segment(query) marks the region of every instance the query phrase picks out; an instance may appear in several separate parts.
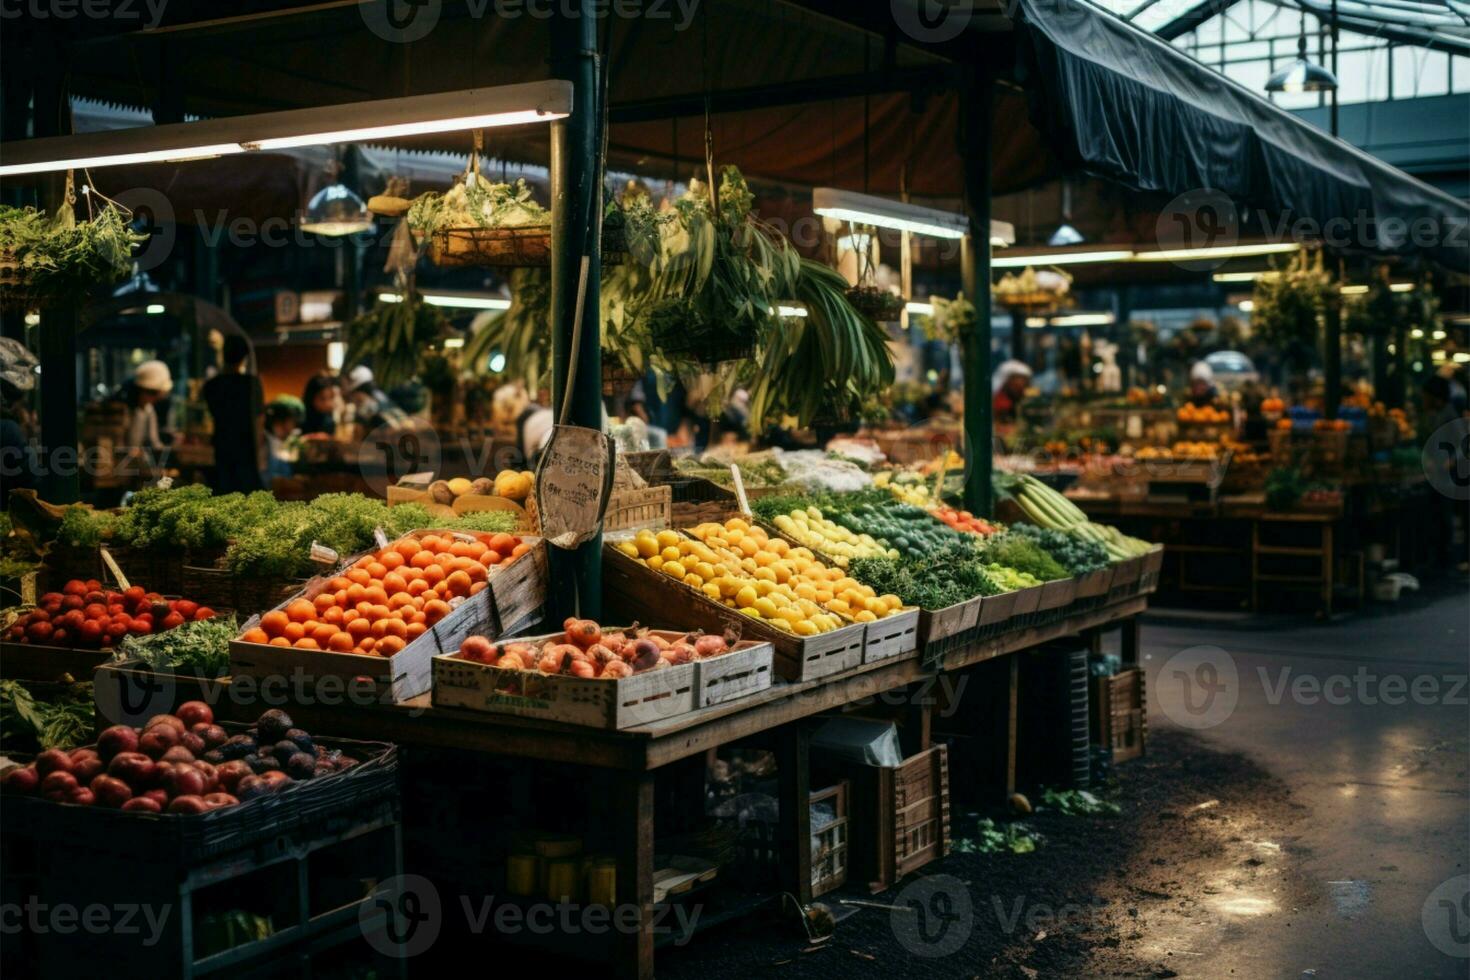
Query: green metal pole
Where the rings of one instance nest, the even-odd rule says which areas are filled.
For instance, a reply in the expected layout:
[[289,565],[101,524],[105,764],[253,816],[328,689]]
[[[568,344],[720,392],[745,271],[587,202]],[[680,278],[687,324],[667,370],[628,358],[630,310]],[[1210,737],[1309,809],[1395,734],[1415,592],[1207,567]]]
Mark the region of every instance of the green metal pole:
[[1323,354],[1324,364],[1324,418],[1337,419],[1342,395],[1341,376],[1341,363],[1342,303],[1339,288],[1343,281],[1343,262],[1339,259],[1336,263],[1335,275],[1331,277],[1332,287],[1329,294],[1325,315]]
[[964,287],[976,310],[976,322],[970,334],[963,339],[964,390],[964,425],[966,456],[964,506],[973,513],[992,516],[993,421],[991,389],[991,248],[990,244],[993,87],[989,72],[978,67],[962,92],[962,119],[965,153],[965,193],[970,232],[962,254]]
[[[568,424],[602,429],[599,293],[600,271],[601,169],[604,124],[600,95],[596,24],[589,0],[567,0],[551,22],[552,75],[574,82],[573,111],[568,118],[552,123],[550,173],[552,202],[551,317],[553,336],[553,411],[560,413],[570,377],[572,389]],[[551,549],[552,587],[548,602],[553,623],[575,613],[597,619],[601,614],[601,536],[573,550]],[[579,342],[573,349],[573,333],[582,257],[589,258]]]

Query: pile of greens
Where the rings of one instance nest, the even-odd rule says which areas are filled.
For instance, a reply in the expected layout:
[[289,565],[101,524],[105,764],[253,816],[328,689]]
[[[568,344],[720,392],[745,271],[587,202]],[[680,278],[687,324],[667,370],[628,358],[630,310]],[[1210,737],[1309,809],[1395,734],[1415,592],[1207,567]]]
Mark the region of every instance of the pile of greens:
[[1032,576],[1041,581],[1047,581],[1071,577],[1068,571],[1037,544],[1025,536],[1015,533],[1014,530],[982,539],[979,545],[985,562],[998,564]]
[[151,670],[193,674],[207,678],[223,677],[229,672],[229,642],[240,631],[234,617],[216,617],[212,619],[193,621],[163,632],[149,635],[126,637],[113,655],[116,661],[139,660]]
[[0,248],[13,254],[23,273],[28,287],[38,292],[56,295],[71,293],[85,294],[98,284],[110,285],[127,277],[132,269],[132,249],[147,237],[130,229],[128,218],[123,211],[105,203],[90,220],[77,221],[70,205],[63,205],[54,219],[31,207],[0,206]]
[[1026,524],[1014,524],[1009,530],[1026,538],[1036,544],[1058,562],[1072,575],[1081,575],[1106,568],[1111,563],[1107,550],[1100,542],[1063,531]]
[[59,696],[50,701],[40,700],[25,686],[14,680],[0,680],[0,744],[6,751],[40,751],[53,748],[68,750],[89,743],[93,737],[95,713],[91,683],[79,683],[68,686]]
[[915,605],[932,611],[962,602],[977,596],[995,595],[1003,590],[985,569],[984,562],[973,546],[956,544],[922,556],[903,557],[899,559],[869,558],[852,560],[848,570],[851,576],[881,594],[896,594],[908,605]]
[[1064,815],[1071,816],[1118,816],[1121,812],[1121,808],[1117,803],[1104,800],[1085,790],[1055,790],[1048,788],[1043,791],[1041,802],[1045,808],[1054,808]]
[[79,505],[72,505],[67,508],[58,528],[55,540],[65,546],[77,548],[96,548],[112,536],[115,519],[112,514]]

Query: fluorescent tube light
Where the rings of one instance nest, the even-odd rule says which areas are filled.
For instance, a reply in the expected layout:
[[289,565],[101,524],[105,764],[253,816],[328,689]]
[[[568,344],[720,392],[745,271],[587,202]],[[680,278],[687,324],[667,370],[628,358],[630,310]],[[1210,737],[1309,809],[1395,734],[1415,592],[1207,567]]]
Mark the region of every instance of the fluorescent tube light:
[[1340,294],[1345,296],[1350,295],[1363,295],[1367,293],[1370,288],[1366,285],[1358,284],[1342,285],[1339,290]]
[[1414,283],[1410,282],[1393,282],[1389,287],[1392,292],[1406,292],[1411,291],[1414,287]]
[[[510,308],[511,300],[497,297],[465,296],[446,294],[423,294],[421,298],[426,305],[448,308],[488,310],[505,310]],[[379,301],[387,303],[398,303],[404,299],[400,294],[388,292],[380,292],[377,297]]]
[[1254,307],[1253,300],[1242,300],[1237,305],[1238,309],[1242,312],[1248,313],[1253,311]]
[[1243,257],[1294,252],[1302,248],[1297,242],[1286,243],[1253,243],[1193,248],[1167,249],[1149,252],[1139,252],[1133,257],[1138,261],[1177,261],[1198,259]]
[[463,348],[465,344],[465,337],[449,337],[444,340],[443,345],[444,349],[454,349]]
[[905,304],[905,311],[912,315],[934,316],[934,308],[932,303],[914,302],[912,301]]
[[174,162],[256,151],[356,141],[376,140],[550,121],[570,114],[573,96],[572,83],[562,80],[546,81],[268,113],[208,119],[194,122],[139,127],[68,136],[13,141],[0,145],[0,176],[6,176],[152,162]]
[[151,304],[145,307],[145,313],[149,315],[158,315],[166,313],[166,306],[162,304]]
[[1050,322],[1052,326],[1062,327],[1106,325],[1116,322],[1113,313],[1091,313],[1089,314],[1072,314],[1053,317]]
[[1260,270],[1262,271],[1214,273],[1212,277],[1213,282],[1221,283],[1252,282],[1262,279],[1273,279],[1279,277],[1279,273],[1268,270]]
[[[969,233],[969,220],[965,215],[835,188],[820,187],[813,190],[813,209],[816,214],[858,224],[887,228],[944,239],[961,239]],[[990,245],[1003,247],[1015,242],[1014,226],[1006,222],[991,221],[990,226]]]
[[991,264],[993,268],[1020,268],[1039,265],[1060,265],[1126,261],[1134,257],[1135,253],[1130,250],[1115,249],[1113,250],[1043,253],[1024,256],[1018,255],[1009,255],[992,259]]

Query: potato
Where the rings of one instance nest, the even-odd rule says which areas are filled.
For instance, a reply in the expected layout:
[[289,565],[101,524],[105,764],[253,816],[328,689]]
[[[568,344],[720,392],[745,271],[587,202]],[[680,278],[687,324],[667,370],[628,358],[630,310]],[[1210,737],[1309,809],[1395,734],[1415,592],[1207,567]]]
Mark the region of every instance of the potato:
[[435,503],[442,505],[448,505],[452,504],[456,496],[447,481],[435,480],[428,488],[429,497]]
[[486,477],[482,477],[472,481],[470,492],[477,495],[489,496],[494,494],[494,481]]
[[473,485],[470,480],[459,476],[448,481],[448,485],[450,490],[455,497],[461,496],[472,491]]

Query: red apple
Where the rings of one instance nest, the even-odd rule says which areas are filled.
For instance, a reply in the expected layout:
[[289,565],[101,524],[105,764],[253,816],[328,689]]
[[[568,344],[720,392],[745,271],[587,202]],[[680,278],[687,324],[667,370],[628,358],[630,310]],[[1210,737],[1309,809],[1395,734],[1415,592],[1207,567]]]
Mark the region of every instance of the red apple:
[[34,763],[39,774],[43,779],[53,772],[71,772],[73,765],[71,758],[67,752],[59,749],[50,749],[39,754]]
[[201,814],[207,811],[209,807],[202,797],[196,794],[177,795],[169,804],[166,810],[170,813],[189,815]]
[[171,797],[190,796],[202,796],[207,789],[207,779],[205,774],[192,766],[176,766],[165,773],[163,785]]
[[160,813],[164,804],[158,800],[148,796],[142,796],[129,799],[121,807],[122,811]]
[[197,724],[201,723],[210,724],[214,722],[214,716],[211,708],[206,702],[196,700],[183,703],[178,708],[176,712],[177,717],[190,729]]
[[120,808],[134,795],[130,786],[122,780],[113,776],[105,775],[99,775],[91,782],[90,787],[100,805],[111,808]]
[[124,781],[135,791],[152,786],[157,777],[157,766],[153,760],[143,753],[135,752],[122,752],[112,758],[108,767],[108,774]]

